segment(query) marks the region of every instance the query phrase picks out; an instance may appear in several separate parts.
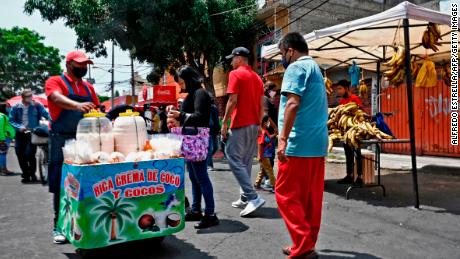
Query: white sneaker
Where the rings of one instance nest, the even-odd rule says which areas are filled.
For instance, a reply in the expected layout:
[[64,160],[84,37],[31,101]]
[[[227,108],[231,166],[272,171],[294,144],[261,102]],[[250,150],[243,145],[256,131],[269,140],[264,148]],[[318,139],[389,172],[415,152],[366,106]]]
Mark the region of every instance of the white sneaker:
[[270,184],[265,184],[260,187],[263,189],[263,190],[272,192],[274,191],[274,187]]
[[241,198],[236,201],[232,202],[232,206],[233,208],[237,208],[244,209],[248,203],[249,202],[242,201]]
[[240,216],[243,217],[247,216],[252,213],[256,211],[257,209],[261,207],[265,204],[265,200],[259,197],[255,199],[250,201],[249,201],[246,207],[243,211],[240,212]]
[[58,231],[53,231],[53,243],[56,244],[63,244],[67,242],[67,240],[65,236],[61,233]]

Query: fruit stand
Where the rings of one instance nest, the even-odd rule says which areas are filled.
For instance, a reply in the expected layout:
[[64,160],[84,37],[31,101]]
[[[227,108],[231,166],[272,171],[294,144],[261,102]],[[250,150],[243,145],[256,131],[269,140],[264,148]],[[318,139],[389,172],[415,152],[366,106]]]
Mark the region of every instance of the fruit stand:
[[58,225],[68,240],[77,248],[90,249],[105,247],[130,241],[159,237],[170,235],[180,231],[185,227],[184,214],[184,158],[175,158],[173,159],[155,160],[136,162],[128,162],[112,164],[80,165],[64,164],[62,174],[59,221]]
[[[407,107],[410,145],[412,165],[412,173],[414,193],[414,206],[419,209],[419,196],[417,174],[414,116],[413,91],[413,71],[419,70],[414,62],[428,58],[432,61],[436,62],[444,60],[450,60],[450,15],[442,13],[407,2],[404,2],[396,6],[378,14],[315,31],[304,36],[310,48],[310,55],[315,58],[316,62],[329,73],[335,68],[350,66],[354,62],[363,69],[376,72],[377,76],[376,85],[372,92],[378,111],[380,106],[379,98],[383,82],[392,84],[395,88],[403,82],[407,91]],[[281,60],[277,44],[262,47],[262,59]],[[425,76],[432,64],[424,62],[424,71],[421,75]],[[415,81],[430,82],[429,78],[424,77]],[[387,71],[384,75],[383,71]]]

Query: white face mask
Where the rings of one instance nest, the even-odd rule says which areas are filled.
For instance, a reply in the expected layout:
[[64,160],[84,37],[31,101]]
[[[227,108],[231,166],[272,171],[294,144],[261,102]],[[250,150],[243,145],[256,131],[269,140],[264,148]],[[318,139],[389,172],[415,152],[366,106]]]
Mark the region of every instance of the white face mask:
[[274,98],[276,94],[276,92],[274,91],[270,91],[269,94],[271,98]]

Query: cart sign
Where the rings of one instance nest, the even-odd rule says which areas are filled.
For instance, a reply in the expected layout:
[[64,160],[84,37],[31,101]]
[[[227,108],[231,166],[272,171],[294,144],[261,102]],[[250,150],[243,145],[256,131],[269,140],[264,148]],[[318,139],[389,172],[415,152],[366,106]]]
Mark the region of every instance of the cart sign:
[[125,242],[174,234],[182,230],[185,226],[184,215],[184,159],[169,159],[167,160],[156,160],[134,163],[125,163],[82,166],[64,164],[62,171],[62,177],[58,226],[70,242],[77,248],[90,249],[104,247]]
[[164,104],[176,104],[176,88],[175,86],[167,85],[157,85],[153,87],[153,103]]

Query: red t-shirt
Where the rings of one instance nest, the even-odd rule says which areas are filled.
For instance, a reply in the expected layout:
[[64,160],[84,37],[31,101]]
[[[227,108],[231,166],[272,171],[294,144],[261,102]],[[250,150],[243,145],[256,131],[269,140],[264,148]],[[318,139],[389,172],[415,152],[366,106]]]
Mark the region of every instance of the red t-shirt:
[[339,103],[341,105],[346,104],[351,102],[355,102],[358,106],[362,106],[362,102],[360,98],[356,95],[352,94],[347,98],[342,98]]
[[238,68],[230,72],[229,77],[227,93],[230,94],[237,94],[238,96],[237,104],[231,116],[231,123],[230,128],[233,129],[253,125],[259,125],[260,119],[261,99],[263,95],[263,83],[260,77],[254,72],[250,66],[241,66]]
[[[53,121],[57,119],[63,109],[59,106],[52,102],[49,97],[53,92],[58,92],[66,96],[70,94],[67,86],[60,76],[52,76],[46,81],[45,86],[45,91],[48,98],[48,106],[51,117]],[[88,95],[82,80],[75,81],[71,78],[65,74],[66,78],[68,79],[73,90],[76,95],[81,96],[86,96]],[[85,83],[89,90],[91,94],[93,101],[94,105],[99,105],[99,100],[97,96],[93,86],[87,82]]]

